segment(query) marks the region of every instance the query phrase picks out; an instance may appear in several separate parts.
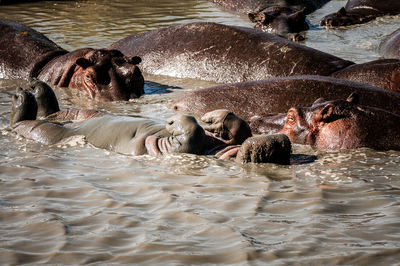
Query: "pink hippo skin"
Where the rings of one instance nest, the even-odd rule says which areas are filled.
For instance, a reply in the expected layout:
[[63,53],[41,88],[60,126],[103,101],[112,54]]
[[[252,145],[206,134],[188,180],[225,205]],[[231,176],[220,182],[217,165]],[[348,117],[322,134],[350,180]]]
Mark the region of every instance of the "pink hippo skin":
[[335,150],[352,149],[365,147],[380,150],[400,150],[400,116],[381,109],[363,106],[358,104],[358,95],[352,93],[347,100],[342,100],[326,101],[322,99],[318,99],[311,107],[301,108],[292,108],[287,112],[285,125],[281,132],[289,137],[293,143],[305,144],[324,149]]

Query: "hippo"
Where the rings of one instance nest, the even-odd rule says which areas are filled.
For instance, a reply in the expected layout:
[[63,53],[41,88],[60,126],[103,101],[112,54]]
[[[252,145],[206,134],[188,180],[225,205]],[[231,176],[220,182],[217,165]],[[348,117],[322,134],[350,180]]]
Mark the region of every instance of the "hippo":
[[400,28],[392,33],[382,41],[379,47],[380,54],[385,58],[387,58],[400,59]]
[[255,23],[254,28],[273,34],[283,37],[287,38],[293,41],[300,41],[304,40],[304,37],[298,33],[309,29],[309,25],[306,21],[306,15],[303,10],[295,11],[291,8],[283,7],[270,7],[260,11],[254,12],[249,13],[249,17],[251,21]]
[[304,9],[307,15],[308,14],[313,12],[317,9],[321,7],[325,4],[331,0],[208,0],[226,9],[234,11],[239,13],[243,13],[247,14],[251,12],[258,11],[271,7],[284,7],[282,8],[290,7],[296,10],[300,10]]
[[250,20],[255,23],[254,28],[262,30],[266,32],[274,34],[296,41],[304,40],[304,37],[297,33],[308,30],[309,26],[306,20],[306,15],[315,11],[330,0],[247,0],[243,1],[235,0],[209,0],[217,5],[229,10],[241,13],[247,14]]
[[181,78],[192,78],[224,83],[242,82],[252,80],[260,80],[272,77],[308,74],[313,75],[328,75],[354,63],[290,41],[273,35],[249,28],[234,26],[230,26],[214,23],[199,22],[162,28],[145,33],[132,35],[122,39],[112,44],[108,49],[116,49],[128,56],[137,55],[143,59],[141,66],[142,70],[150,74],[171,76]]
[[398,92],[400,92],[400,60],[396,59],[382,59],[360,64],[355,64],[333,73],[331,76],[334,77],[353,81],[368,84],[373,86],[382,88]]
[[0,20],[0,69],[0,78],[13,79],[19,79],[38,78],[57,86],[76,89],[89,98],[100,101],[128,100],[139,97],[144,93],[144,79],[138,65],[141,61],[141,57],[133,56],[129,57],[117,50],[84,48],[69,52],[60,47],[43,35],[30,28],[15,22]]
[[291,141],[295,143],[310,145],[320,149],[339,150],[361,148],[371,148],[377,150],[400,150],[400,115],[395,114],[382,109],[364,106],[359,104],[360,99],[358,95],[353,93],[345,100],[336,100],[328,101],[321,99],[316,100],[311,107],[301,108],[290,108],[286,116],[286,122],[283,128],[280,132],[288,136]]
[[[294,76],[290,77],[273,78],[265,80],[221,85],[203,89],[187,93],[170,104],[169,107],[179,112],[189,113],[196,116],[200,116],[207,112],[216,109],[228,109],[241,117],[250,124],[253,133],[266,133],[268,129],[279,129],[285,121],[284,117],[278,114],[285,113],[291,106],[304,106],[311,105],[315,99],[323,97],[330,100],[341,99],[352,92],[356,92],[363,96],[363,104],[373,107],[381,108],[394,113],[400,115],[400,93],[364,84],[331,77],[319,76]],[[262,121],[264,117],[268,117],[267,122]],[[271,115],[275,122],[271,124]]]
[[328,28],[353,25],[365,23],[375,19],[375,18],[386,15],[395,15],[400,13],[400,1],[396,0],[384,0],[386,1],[378,0],[348,0],[345,6],[339,9],[336,13],[330,14],[321,19],[320,25]]
[[[66,138],[77,135],[83,135],[88,142],[97,147],[124,154],[136,156],[146,154],[156,156],[171,153],[184,153],[214,155],[222,159],[234,157],[236,161],[241,163],[250,162],[259,163],[270,162],[286,164],[290,163],[291,143],[286,135],[281,134],[253,136],[249,126],[244,120],[228,110],[215,110],[202,116],[202,120],[205,124],[204,128],[198,124],[197,120],[192,116],[181,114],[174,115],[164,123],[150,119],[102,114],[92,110],[78,110],[58,111],[41,120],[37,120],[37,110],[41,108],[46,110],[46,106],[40,106],[44,98],[53,96],[45,91],[50,88],[36,81],[29,89],[17,88],[16,93],[12,99],[12,111],[10,117],[10,125],[13,131],[20,135],[45,144],[54,144]],[[57,101],[56,97],[46,100],[50,102]],[[34,94],[30,91],[37,91],[40,93]],[[39,96],[42,100],[36,100]]]

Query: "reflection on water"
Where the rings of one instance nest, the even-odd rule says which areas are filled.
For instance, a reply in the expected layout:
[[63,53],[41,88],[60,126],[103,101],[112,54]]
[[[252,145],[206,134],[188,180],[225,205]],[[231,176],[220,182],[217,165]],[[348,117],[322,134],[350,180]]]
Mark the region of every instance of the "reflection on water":
[[[0,149],[0,264],[40,263],[49,264],[132,264],[179,265],[207,263],[265,265],[308,264],[397,264],[400,258],[399,210],[400,194],[400,152],[380,152],[364,149],[342,152],[321,152],[299,144],[294,147],[297,163],[290,166],[280,166],[271,164],[242,166],[230,161],[220,161],[208,156],[174,155],[158,158],[143,156],[133,158],[93,148],[78,137],[53,146],[46,146],[15,136],[8,128],[11,96],[17,86],[26,86],[24,81],[0,80],[0,131],[2,142]],[[103,47],[131,33],[140,32],[174,24],[196,21],[212,21],[250,26],[245,18],[220,11],[206,1],[135,1],[131,0],[99,1],[47,1],[0,7],[0,17],[19,21],[37,29],[65,48],[72,49],[88,46]],[[164,119],[173,114],[165,105],[187,91],[214,85],[208,82],[174,79],[166,77],[146,76],[146,96],[128,102],[95,103],[63,89],[55,90],[63,108],[74,107],[93,108],[112,113]],[[399,17],[387,17],[363,26],[337,30],[316,29],[307,33],[307,45],[357,61],[369,61],[378,57],[376,46],[381,37],[400,26]],[[314,25],[322,15],[336,10],[346,1],[333,1],[309,18]]]

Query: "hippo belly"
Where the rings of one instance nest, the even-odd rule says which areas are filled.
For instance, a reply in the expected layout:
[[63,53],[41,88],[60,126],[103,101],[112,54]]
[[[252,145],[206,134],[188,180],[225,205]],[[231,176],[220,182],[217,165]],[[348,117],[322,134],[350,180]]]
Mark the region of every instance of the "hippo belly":
[[233,26],[229,26],[213,23],[192,23],[190,24],[182,25],[159,29],[141,34],[131,35],[111,45],[108,49],[118,49],[126,55],[139,55],[143,60],[141,66],[142,70],[150,74],[171,76],[181,78],[193,78],[224,83],[240,82],[252,80],[261,80],[273,77],[309,74],[310,75],[328,75],[353,63],[334,56],[287,40],[276,36],[248,28]]

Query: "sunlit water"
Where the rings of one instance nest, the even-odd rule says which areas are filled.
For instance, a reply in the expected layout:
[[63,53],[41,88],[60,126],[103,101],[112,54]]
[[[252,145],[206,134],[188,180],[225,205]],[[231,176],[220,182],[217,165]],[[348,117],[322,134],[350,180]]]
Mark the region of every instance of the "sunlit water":
[[[172,155],[157,158],[146,156],[130,157],[91,147],[78,137],[53,146],[45,146],[16,136],[8,129],[11,96],[18,85],[24,85],[23,81],[0,80],[0,130],[2,142],[0,150],[0,264],[40,263],[49,264],[128,264],[139,263],[148,265],[231,264],[248,265],[325,264],[397,264],[400,260],[400,152],[381,152],[365,149],[342,152],[322,152],[303,146],[294,146],[294,156],[306,156],[305,163],[288,166],[266,165],[239,165],[231,161],[220,161],[212,157],[188,155]],[[70,50],[85,47],[104,47],[127,35],[170,25],[198,21],[211,21],[229,24],[251,26],[245,18],[221,11],[206,1],[136,1],[130,0],[100,1],[51,1],[0,7],[0,17],[21,22],[38,30],[63,47]],[[364,62],[378,58],[377,45],[385,35],[400,27],[400,17],[385,17],[362,26],[336,30],[326,30],[317,27],[318,21],[323,15],[337,10],[346,1],[333,1],[322,9],[311,15],[309,20],[316,27],[307,33],[306,45],[358,62]],[[189,90],[210,86],[214,84],[193,80],[181,80],[165,77],[147,76],[146,95],[137,100],[126,103],[97,103],[60,89],[55,90],[63,107],[95,108],[111,113],[164,119],[174,113],[165,106],[175,98]]]

